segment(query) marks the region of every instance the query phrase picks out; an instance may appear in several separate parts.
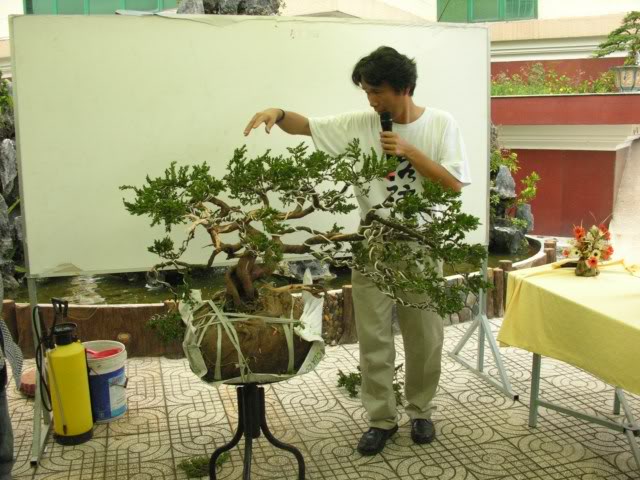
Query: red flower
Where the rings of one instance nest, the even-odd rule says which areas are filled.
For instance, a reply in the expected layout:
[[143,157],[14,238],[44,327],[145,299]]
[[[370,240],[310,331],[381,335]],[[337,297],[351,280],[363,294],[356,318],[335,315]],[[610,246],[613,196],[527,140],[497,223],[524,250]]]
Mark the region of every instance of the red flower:
[[592,256],[593,257],[589,257],[586,261],[587,265],[591,268],[595,268],[597,266],[598,262],[597,258]]
[[610,245],[608,245],[602,252],[602,257],[604,260],[608,260],[611,256],[612,255],[614,250],[612,246]]
[[600,233],[605,240],[609,241],[611,236],[610,232],[605,224],[600,224],[598,227],[600,231]]
[[577,241],[581,240],[584,237],[586,233],[584,228],[581,226],[574,226],[574,235]]
[[569,249],[565,249],[562,251],[562,255],[565,257],[568,257],[570,255],[570,251]]

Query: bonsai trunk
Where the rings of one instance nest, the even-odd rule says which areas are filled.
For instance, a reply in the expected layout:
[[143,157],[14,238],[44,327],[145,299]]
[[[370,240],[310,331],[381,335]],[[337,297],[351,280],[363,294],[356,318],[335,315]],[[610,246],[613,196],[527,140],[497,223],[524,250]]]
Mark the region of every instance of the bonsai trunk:
[[225,277],[226,297],[228,302],[232,302],[234,310],[238,312],[252,312],[257,308],[258,294],[255,284],[256,281],[271,274],[273,269],[260,264],[256,264],[256,256],[250,252],[240,257],[236,265],[227,270]]

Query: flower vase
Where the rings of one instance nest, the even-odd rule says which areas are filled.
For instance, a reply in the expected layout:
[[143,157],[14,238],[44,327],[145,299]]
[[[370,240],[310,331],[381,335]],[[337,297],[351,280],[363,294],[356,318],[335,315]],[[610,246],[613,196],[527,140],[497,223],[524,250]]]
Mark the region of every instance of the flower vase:
[[579,259],[576,266],[575,273],[576,276],[581,276],[590,277],[598,275],[600,273],[597,267],[591,268],[587,263],[585,259]]

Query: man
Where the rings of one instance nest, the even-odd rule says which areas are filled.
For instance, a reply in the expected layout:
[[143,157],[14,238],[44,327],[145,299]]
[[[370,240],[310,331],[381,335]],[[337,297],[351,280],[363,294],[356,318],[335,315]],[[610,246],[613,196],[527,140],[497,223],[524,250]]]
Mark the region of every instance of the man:
[[[446,112],[416,105],[412,100],[417,78],[416,62],[388,47],[380,47],[357,63],[353,69],[352,82],[364,91],[374,112],[358,112],[320,118],[308,118],[297,113],[271,108],[255,114],[244,131],[245,136],[264,123],[267,134],[275,124],[288,134],[311,136],[317,148],[331,155],[342,154],[352,138],[359,138],[362,150],[366,152],[373,148],[379,156],[383,153],[401,158],[394,175],[372,183],[367,196],[356,190],[362,219],[373,205],[379,204],[391,195],[395,200],[410,192],[421,192],[423,179],[428,178],[456,191],[471,181],[461,135],[453,118]],[[362,402],[368,414],[370,427],[360,440],[357,449],[362,455],[374,455],[382,451],[387,440],[398,430],[396,402],[393,387],[395,352],[391,322],[393,301],[378,290],[373,282],[355,270],[352,274],[353,297],[360,350],[360,363],[362,374]],[[431,420],[432,406],[440,375],[443,338],[443,320],[433,312],[398,306],[398,318],[403,338],[405,354],[405,395],[408,404],[405,409],[411,420],[411,437],[416,444],[430,443],[435,437],[435,429]],[[379,114],[383,112],[390,112],[393,122],[393,131],[381,131]],[[418,302],[426,300],[416,295],[405,295],[409,301]]]

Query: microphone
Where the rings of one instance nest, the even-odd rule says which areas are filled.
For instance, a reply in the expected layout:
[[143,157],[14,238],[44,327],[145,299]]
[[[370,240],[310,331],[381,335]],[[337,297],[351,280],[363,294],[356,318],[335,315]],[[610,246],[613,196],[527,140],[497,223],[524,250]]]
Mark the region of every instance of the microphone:
[[384,131],[392,131],[392,124],[393,124],[392,120],[391,113],[387,111],[380,113],[380,120],[383,132]]
[[[391,113],[387,111],[385,111],[380,114],[380,121],[383,132],[391,132],[393,123]],[[391,181],[395,178],[395,171],[390,171],[386,178]]]

